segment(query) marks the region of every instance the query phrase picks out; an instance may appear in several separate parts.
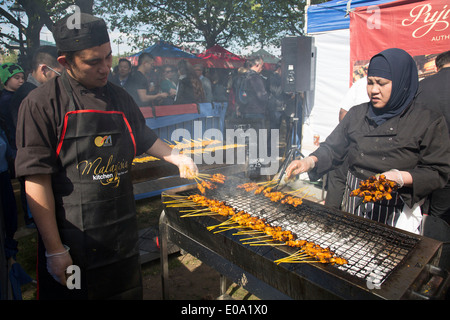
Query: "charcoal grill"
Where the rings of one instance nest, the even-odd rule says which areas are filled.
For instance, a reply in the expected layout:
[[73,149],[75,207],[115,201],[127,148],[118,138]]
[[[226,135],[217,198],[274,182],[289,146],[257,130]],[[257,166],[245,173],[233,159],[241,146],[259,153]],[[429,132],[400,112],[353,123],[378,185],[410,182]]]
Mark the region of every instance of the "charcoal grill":
[[[244,244],[238,240],[244,236],[235,235],[233,230],[217,233],[206,230],[208,226],[216,225],[226,219],[219,216],[208,216],[180,218],[179,208],[165,207],[160,220],[161,259],[163,270],[163,297],[168,297],[167,281],[168,277],[166,245],[169,240],[214,268],[229,279],[239,284],[262,299],[431,299],[442,298],[448,286],[448,273],[437,267],[442,249],[442,242],[403,231],[315,203],[304,199],[303,204],[297,207],[273,202],[268,198],[233,187],[207,191],[209,198],[223,201],[228,205],[266,220],[272,225],[280,226],[295,233],[298,238],[314,242],[323,247],[329,247],[339,256],[348,260],[348,264],[343,265],[305,264],[277,264],[273,262],[294,252],[296,249],[285,246],[252,246]],[[180,195],[198,194],[197,190],[178,190]]]

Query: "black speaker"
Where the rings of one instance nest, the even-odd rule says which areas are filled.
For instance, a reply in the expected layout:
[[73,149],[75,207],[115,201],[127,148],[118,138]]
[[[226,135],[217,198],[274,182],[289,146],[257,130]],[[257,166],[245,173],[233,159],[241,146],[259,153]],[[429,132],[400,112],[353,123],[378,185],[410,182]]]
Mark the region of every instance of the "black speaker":
[[315,76],[315,55],[314,38],[306,36],[300,36],[298,37],[287,37],[282,39],[281,48],[281,61],[282,73],[281,73],[283,89],[284,92],[302,92],[314,90]]

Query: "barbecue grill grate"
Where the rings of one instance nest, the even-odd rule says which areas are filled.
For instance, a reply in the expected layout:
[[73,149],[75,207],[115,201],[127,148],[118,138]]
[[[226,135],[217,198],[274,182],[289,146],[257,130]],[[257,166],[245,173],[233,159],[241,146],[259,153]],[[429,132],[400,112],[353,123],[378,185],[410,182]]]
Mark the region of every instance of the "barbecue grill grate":
[[[222,201],[238,210],[243,210],[254,216],[265,219],[269,223],[275,226],[279,226],[296,234],[299,239],[311,241],[323,247],[328,247],[340,257],[347,259],[348,264],[334,266],[341,270],[371,283],[375,286],[383,283],[394,270],[406,257],[419,241],[419,237],[399,232],[392,228],[357,217],[307,201],[297,207],[286,204],[277,203],[273,202],[262,194],[256,195],[251,192],[246,192],[241,189],[217,189],[210,193],[207,197]],[[191,194],[195,192],[187,192]]]

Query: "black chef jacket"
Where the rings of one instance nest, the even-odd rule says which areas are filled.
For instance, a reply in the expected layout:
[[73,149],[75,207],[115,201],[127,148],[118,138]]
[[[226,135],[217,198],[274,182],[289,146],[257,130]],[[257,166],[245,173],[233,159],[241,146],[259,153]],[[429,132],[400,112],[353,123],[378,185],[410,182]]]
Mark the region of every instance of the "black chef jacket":
[[[56,77],[31,92],[24,100],[21,105],[18,118],[22,120],[17,125],[16,139],[18,149],[16,161],[16,175],[21,176],[40,174],[52,174],[59,170],[56,154],[57,146],[61,135],[64,118],[69,106],[69,98],[64,88],[60,77]],[[145,123],[145,119],[131,96],[122,88],[109,82],[104,87],[88,90],[77,81],[68,76],[73,92],[75,104],[82,109],[95,109],[105,111],[122,111],[128,120],[136,140],[137,155],[141,154],[148,150],[156,140],[157,136]]]
[[444,186],[450,172],[450,142],[444,117],[428,109],[419,107],[414,101],[402,114],[390,119],[378,126],[367,117],[369,104],[365,103],[351,108],[343,120],[313,154],[319,159],[314,169],[310,173],[310,179],[316,180],[342,162],[348,153],[349,169],[353,175],[361,179],[366,179],[373,175],[393,169],[410,172],[413,179],[413,186],[399,189],[400,194],[406,204],[410,207],[415,203],[424,198],[431,192]]
[[449,136],[450,134],[450,66],[442,69],[437,73],[420,81],[419,86],[418,92],[417,101],[426,107],[433,108],[442,113],[446,119],[448,130],[449,128]]

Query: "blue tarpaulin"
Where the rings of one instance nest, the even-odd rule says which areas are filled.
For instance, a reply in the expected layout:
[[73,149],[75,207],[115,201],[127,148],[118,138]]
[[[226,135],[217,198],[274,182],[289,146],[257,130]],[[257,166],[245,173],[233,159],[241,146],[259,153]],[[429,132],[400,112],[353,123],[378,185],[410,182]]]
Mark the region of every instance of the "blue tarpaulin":
[[142,51],[137,53],[130,56],[130,58],[137,57],[144,52],[150,53],[153,57],[158,57],[183,58],[198,59],[198,57],[194,55],[184,51],[177,47],[170,44],[166,42],[161,41],[147,48]]
[[177,129],[186,129],[190,134],[193,139],[196,131],[195,129],[195,125],[201,125],[201,135],[208,129],[217,128],[224,134],[224,124],[225,116],[228,104],[224,102],[224,103],[213,102],[213,103],[202,103],[198,104],[199,113],[194,113],[166,116],[153,118],[146,118],[146,124],[157,133],[158,137],[165,141],[171,141],[172,132]]
[[313,33],[329,31],[331,30],[348,29],[350,24],[350,18],[348,14],[348,10],[352,10],[358,7],[361,7],[386,3],[392,1],[380,0],[351,0],[347,1],[343,0],[335,0],[315,5],[311,5],[308,9],[307,14],[307,33]]

